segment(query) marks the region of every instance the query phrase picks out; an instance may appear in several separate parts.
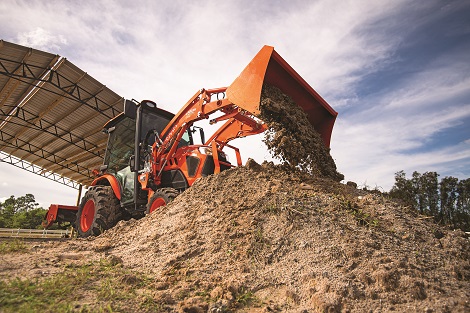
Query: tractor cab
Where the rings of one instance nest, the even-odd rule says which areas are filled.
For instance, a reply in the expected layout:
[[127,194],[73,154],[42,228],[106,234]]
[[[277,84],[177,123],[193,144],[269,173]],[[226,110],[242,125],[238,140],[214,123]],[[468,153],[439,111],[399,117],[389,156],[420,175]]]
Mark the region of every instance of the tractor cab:
[[[157,108],[155,103],[147,100],[137,104],[126,99],[124,112],[114,118],[104,125],[103,131],[108,134],[108,141],[103,164],[100,168],[101,175],[110,175],[114,176],[120,186],[121,206],[131,213],[142,213],[134,211],[135,204],[144,205],[147,203],[147,193],[142,191],[140,185],[136,181],[136,172],[133,167],[137,159],[139,170],[144,167],[145,159],[150,157],[151,148],[155,141],[159,140],[159,136],[174,116],[175,115],[163,109]],[[187,131],[178,145],[182,147],[190,145],[194,142],[190,131]],[[134,190],[138,190],[137,194]]]

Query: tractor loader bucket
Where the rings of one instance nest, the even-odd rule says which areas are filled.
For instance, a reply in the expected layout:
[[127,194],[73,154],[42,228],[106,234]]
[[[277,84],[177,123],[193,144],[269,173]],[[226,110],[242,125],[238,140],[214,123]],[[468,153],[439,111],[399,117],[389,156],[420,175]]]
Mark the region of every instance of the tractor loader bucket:
[[285,94],[291,97],[294,102],[302,108],[307,115],[310,122],[318,133],[320,133],[326,148],[330,145],[331,134],[337,113],[271,46],[264,46],[246,67],[242,72],[226,90],[226,94],[229,101],[241,108],[255,115],[260,115],[260,101],[263,84],[268,84],[277,87]]

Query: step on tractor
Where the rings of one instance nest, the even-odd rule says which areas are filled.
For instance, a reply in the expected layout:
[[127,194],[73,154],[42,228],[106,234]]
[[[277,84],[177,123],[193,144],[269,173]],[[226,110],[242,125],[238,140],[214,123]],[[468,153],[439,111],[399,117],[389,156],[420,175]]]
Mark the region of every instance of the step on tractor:
[[[180,193],[193,185],[199,178],[218,173],[236,166],[242,166],[242,161],[239,149],[229,144],[232,140],[264,132],[268,127],[259,119],[261,90],[264,84],[273,85],[292,98],[306,113],[311,123],[321,135],[325,144],[329,146],[332,128],[337,114],[292,68],[271,46],[264,46],[228,88],[202,89],[194,94],[178,113],[174,114],[157,107],[156,102],[145,100],[140,102],[125,100],[123,112],[105,124],[103,131],[108,134],[108,141],[102,167],[93,171],[96,176],[78,206],[51,205],[46,215],[44,226],[49,227],[55,222],[72,224],[80,237],[96,236],[115,225],[118,221],[142,217],[160,209],[177,197]],[[209,124],[223,123],[207,141],[202,128],[193,124],[202,120],[209,120]],[[229,161],[226,152],[229,148],[235,156],[234,165]],[[195,144],[196,138],[202,144]],[[208,119],[212,115],[217,117]]]

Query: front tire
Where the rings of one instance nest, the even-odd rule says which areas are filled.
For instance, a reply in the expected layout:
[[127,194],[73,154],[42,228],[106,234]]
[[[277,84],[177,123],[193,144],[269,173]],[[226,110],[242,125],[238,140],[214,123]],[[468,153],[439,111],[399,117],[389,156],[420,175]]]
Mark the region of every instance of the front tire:
[[176,189],[170,188],[163,188],[156,190],[154,194],[153,194],[148,202],[147,207],[146,214],[149,214],[159,209],[159,208],[168,204],[172,201],[177,197],[179,193]]
[[110,186],[91,186],[88,190],[82,200],[77,213],[77,217],[75,224],[79,237],[97,236],[106,230],[116,225],[117,222],[122,219],[122,212],[119,201]]

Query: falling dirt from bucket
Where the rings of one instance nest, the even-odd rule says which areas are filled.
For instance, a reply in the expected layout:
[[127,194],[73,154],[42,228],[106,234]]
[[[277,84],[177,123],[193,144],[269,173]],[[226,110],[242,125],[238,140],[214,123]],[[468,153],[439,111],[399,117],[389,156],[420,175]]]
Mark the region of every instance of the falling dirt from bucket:
[[261,110],[260,118],[267,124],[268,129],[265,133],[264,141],[273,157],[279,159],[286,167],[294,169],[297,168],[304,172],[315,176],[331,178],[336,181],[340,181],[344,179],[344,175],[337,172],[336,165],[327,148],[324,144],[319,133],[314,129],[313,125],[309,122],[306,113],[292,99],[276,87],[265,84],[263,87],[260,106]]

